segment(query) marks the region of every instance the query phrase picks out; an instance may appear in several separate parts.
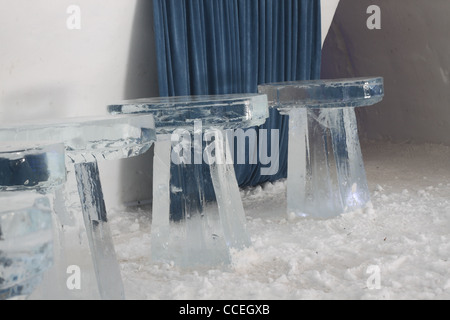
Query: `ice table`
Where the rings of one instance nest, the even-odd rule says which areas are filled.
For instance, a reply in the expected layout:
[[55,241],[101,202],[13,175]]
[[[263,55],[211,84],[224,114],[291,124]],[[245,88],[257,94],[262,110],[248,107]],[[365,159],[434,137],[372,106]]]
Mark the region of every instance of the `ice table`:
[[370,198],[359,140],[355,112],[354,108],[376,104],[382,100],[384,93],[383,78],[374,78],[362,78],[285,82],[260,85],[258,92],[267,94],[270,107],[276,107],[282,114],[289,115],[289,131],[287,195],[287,208],[289,217],[331,218],[345,212],[363,208],[370,202]]
[[0,143],[0,300],[10,299],[20,297],[28,297],[42,281],[43,275],[53,264],[53,241],[51,205],[48,198],[45,194],[51,192],[66,181],[65,159],[64,145],[60,144],[51,145],[39,144],[10,144]]
[[97,162],[103,160],[109,160],[127,158],[139,155],[147,151],[155,140],[154,120],[152,115],[138,116],[129,115],[115,116],[108,115],[104,117],[73,118],[50,121],[46,123],[30,123],[0,127],[0,141],[55,141],[64,143],[66,151],[66,163],[69,176],[75,174],[78,192],[69,190],[60,193],[56,198],[55,205],[59,219],[62,225],[69,225],[74,222],[69,212],[75,207],[77,212],[82,212],[97,281],[100,297],[104,299],[124,299],[124,291],[119,268],[107,220],[107,214],[99,174]]
[[[230,249],[240,250],[251,245],[245,226],[245,215],[236,178],[228,140],[233,129],[246,128],[263,124],[268,116],[267,96],[258,94],[234,95],[163,97],[122,102],[108,107],[109,112],[115,114],[143,114],[150,113],[155,116],[157,135],[154,158],[152,228],[152,258],[156,261],[172,261],[184,267],[222,265],[227,265],[230,260]],[[216,201],[207,201],[205,186],[213,188]],[[183,223],[170,223],[171,216],[181,215]],[[174,179],[180,177],[181,182]]]

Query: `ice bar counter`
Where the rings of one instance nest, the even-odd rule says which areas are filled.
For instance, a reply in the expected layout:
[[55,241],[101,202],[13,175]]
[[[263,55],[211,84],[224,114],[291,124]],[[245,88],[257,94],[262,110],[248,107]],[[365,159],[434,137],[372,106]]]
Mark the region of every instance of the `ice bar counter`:
[[334,217],[342,213],[363,208],[370,202],[370,198],[359,140],[355,108],[373,105],[381,101],[384,95],[383,77],[301,81],[263,84],[259,86],[258,91],[268,95],[269,106],[277,108],[283,114],[289,116],[288,174],[287,183],[287,209],[289,217],[307,217],[324,219]]

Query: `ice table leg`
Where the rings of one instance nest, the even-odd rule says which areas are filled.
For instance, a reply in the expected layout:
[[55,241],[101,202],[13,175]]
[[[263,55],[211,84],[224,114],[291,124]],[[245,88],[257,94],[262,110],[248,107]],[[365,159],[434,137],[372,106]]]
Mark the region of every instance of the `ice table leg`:
[[[230,263],[230,248],[241,249],[250,245],[250,240],[245,229],[245,216],[235,175],[233,164],[225,164],[225,144],[222,131],[211,131],[216,138],[213,142],[215,151],[208,153],[208,147],[204,150],[209,164],[209,173],[212,179],[216,200],[211,202],[205,201],[202,181],[204,172],[202,164],[188,164],[182,163],[176,164],[176,170],[171,170],[171,155],[174,150],[169,136],[160,136],[155,144],[152,231],[152,258],[156,261],[173,261],[185,267],[192,267],[198,265],[217,265]],[[182,222],[170,222],[171,207],[170,202],[174,193],[178,194],[176,201],[180,201],[183,214]],[[171,174],[176,173],[183,178],[178,189],[171,184]],[[186,182],[185,177],[192,180]]]
[[288,184],[287,188],[288,210],[290,217],[301,216],[317,218],[328,218],[339,215],[341,213],[363,208],[370,200],[369,192],[362,157],[359,141],[355,113],[353,108],[313,109],[297,108],[290,111],[288,170]]
[[221,243],[220,239],[216,242],[216,235],[220,233],[218,229],[217,209],[213,204],[209,205],[206,203],[204,195],[203,172],[203,164],[185,164],[183,163],[176,166],[177,171],[181,181],[181,186],[182,192],[177,196],[180,196],[184,214],[185,230],[185,236],[182,261],[181,264],[187,267],[198,265],[214,265],[224,260],[221,259],[227,259],[226,255],[222,258],[220,258],[222,251],[220,248]]
[[168,251],[170,230],[170,171],[171,163],[170,159],[171,145],[170,135],[159,135],[154,148],[154,166],[155,170],[153,172],[153,201],[151,233],[152,259],[156,261],[169,259],[167,255]]
[[[67,182],[54,192],[53,202],[53,206],[55,214],[53,219],[56,227],[54,229],[54,251],[55,257],[53,266],[42,283],[30,299],[37,299],[52,300],[56,299],[73,300],[85,299],[90,300],[97,300],[101,298],[98,288],[97,279],[90,248],[83,216],[75,171],[73,163],[67,163]],[[73,266],[78,267],[80,271],[78,280],[73,281],[74,277],[69,268]],[[78,282],[82,287],[71,287]]]
[[327,110],[333,146],[334,156],[336,163],[337,174],[339,189],[344,211],[351,211],[357,209],[364,208],[370,201],[370,195],[360,146],[355,113],[354,108],[344,108],[342,109],[333,109]]
[[320,109],[313,109],[299,108],[290,110],[288,169],[287,196],[289,218],[298,216],[302,217],[323,218],[327,218],[342,213],[342,206],[338,195],[336,192],[336,178],[333,169],[334,165],[331,160],[330,153],[330,144],[328,140],[328,122],[327,113],[322,113]]
[[226,151],[230,146],[224,141],[224,134],[221,130],[215,129],[210,131],[215,136],[214,143],[215,152],[214,157],[211,152],[206,152],[210,166],[210,170],[217,201],[220,219],[226,242],[228,247],[240,250],[250,246],[251,242],[246,230],[245,225],[246,221],[245,214],[235,174],[233,164],[227,163],[225,156],[231,154],[230,150]]
[[[306,215],[305,205],[306,195],[306,183],[308,174],[309,162],[307,149],[308,143],[308,126],[307,109],[293,109],[289,115],[289,123],[288,168],[287,191],[287,205],[289,217],[294,218],[297,216]],[[298,210],[303,207],[303,212]]]
[[99,177],[98,167],[96,162],[82,163],[75,165],[75,170],[84,219],[95,270],[100,294],[102,299],[115,300],[124,299],[124,290],[121,278],[120,269],[117,260],[113,242],[107,220],[107,216],[106,207],[104,202],[102,189]]
[[[152,229],[152,260],[157,261],[172,261],[185,267],[191,267],[199,265],[215,265],[221,263],[228,259],[228,255],[221,242],[223,238],[216,240],[220,233],[218,229],[218,220],[217,208],[206,203],[203,195],[204,191],[200,182],[203,178],[203,165],[197,164],[183,163],[188,159],[173,161],[172,154],[181,151],[172,147],[171,135],[159,135],[158,140],[155,144],[153,188]],[[179,217],[181,212],[181,221],[171,221],[171,216]],[[177,185],[173,184],[174,180],[173,173],[179,177]]]

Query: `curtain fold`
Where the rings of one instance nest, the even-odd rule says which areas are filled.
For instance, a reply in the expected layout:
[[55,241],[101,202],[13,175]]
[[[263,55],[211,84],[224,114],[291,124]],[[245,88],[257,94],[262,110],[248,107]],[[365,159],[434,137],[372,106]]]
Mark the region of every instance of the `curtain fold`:
[[[321,21],[319,0],[153,0],[154,10],[154,20],[160,96],[204,95],[211,94],[246,93],[256,93],[258,84],[284,81],[318,79],[320,74],[321,50]],[[260,173],[261,164],[235,165],[236,175],[240,187],[257,185],[269,181],[275,181],[287,176],[288,118],[271,109],[270,117],[260,129],[268,129],[267,141],[271,141],[271,130],[279,129],[280,161],[278,174],[263,177]],[[249,150],[246,155],[247,161],[251,155]]]

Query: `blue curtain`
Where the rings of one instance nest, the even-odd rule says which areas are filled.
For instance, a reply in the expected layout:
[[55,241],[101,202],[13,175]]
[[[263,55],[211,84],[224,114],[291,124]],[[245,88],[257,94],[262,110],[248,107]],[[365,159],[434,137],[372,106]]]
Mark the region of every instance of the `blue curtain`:
[[[153,0],[154,8],[154,16],[160,96],[173,96],[242,93],[257,93],[257,85],[270,82],[315,79],[319,78],[321,57],[321,21],[319,0]],[[278,174],[270,176],[260,176],[260,165],[235,165],[237,180],[241,187],[252,186],[286,177],[287,172],[288,122],[287,116],[282,116],[275,110],[271,110],[270,119],[261,127],[268,130],[270,142],[270,129],[280,129],[280,162]]]

